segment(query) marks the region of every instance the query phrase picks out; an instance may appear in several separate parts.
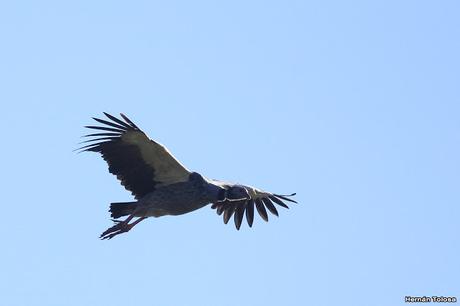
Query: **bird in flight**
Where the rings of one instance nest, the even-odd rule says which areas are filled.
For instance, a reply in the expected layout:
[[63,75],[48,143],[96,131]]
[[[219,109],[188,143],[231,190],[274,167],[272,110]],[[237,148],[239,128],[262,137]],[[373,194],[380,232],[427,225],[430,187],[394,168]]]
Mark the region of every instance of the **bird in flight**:
[[[92,118],[101,125],[92,125],[84,127],[100,132],[84,135],[90,139],[83,142],[88,144],[79,148],[80,152],[88,151],[100,153],[109,166],[109,172],[115,175],[124,187],[131,192],[136,201],[111,203],[109,211],[115,224],[101,234],[100,239],[110,239],[122,233],[127,232],[140,222],[149,217],[158,217],[168,215],[179,215],[191,212],[211,204],[211,208],[216,210],[218,215],[223,215],[223,220],[226,225],[233,215],[236,229],[239,230],[245,214],[248,225],[252,227],[254,216],[254,206],[263,220],[268,221],[267,209],[271,214],[279,216],[275,204],[288,209],[285,201],[298,203],[290,198],[296,194],[283,195],[266,192],[250,186],[225,182],[207,178],[196,172],[191,172],[186,168],[162,145],[152,140],[124,114],[120,114],[121,119],[104,112],[108,120]],[[123,220],[119,219],[128,216]]]

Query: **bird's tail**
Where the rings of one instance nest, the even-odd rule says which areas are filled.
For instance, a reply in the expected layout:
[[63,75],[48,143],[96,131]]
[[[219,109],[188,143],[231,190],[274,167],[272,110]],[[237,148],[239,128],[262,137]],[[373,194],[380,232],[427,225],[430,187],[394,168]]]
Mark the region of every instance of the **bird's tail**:
[[111,203],[110,206],[109,212],[111,213],[111,217],[115,219],[119,218],[123,216],[129,215],[134,211],[137,206],[137,202],[117,202],[115,203]]

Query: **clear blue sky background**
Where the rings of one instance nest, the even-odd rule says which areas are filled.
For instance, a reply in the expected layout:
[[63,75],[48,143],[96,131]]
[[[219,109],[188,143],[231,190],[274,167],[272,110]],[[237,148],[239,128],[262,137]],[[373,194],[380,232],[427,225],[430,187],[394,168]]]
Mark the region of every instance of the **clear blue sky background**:
[[[5,1],[0,4],[1,164],[2,207],[0,267],[0,305],[166,305],[224,305],[402,305],[405,295],[460,295],[460,207],[460,6],[458,1],[411,1],[77,1]],[[99,155],[72,153],[91,118],[104,112],[126,113],[153,138],[166,145],[186,166],[209,177],[241,182],[279,193],[297,192],[298,203],[266,223],[258,218],[251,230],[245,223],[239,232],[208,208],[186,215],[146,220],[128,234],[109,241],[100,241],[97,236],[111,224],[107,211],[109,202],[131,200],[130,194],[121,187]]]

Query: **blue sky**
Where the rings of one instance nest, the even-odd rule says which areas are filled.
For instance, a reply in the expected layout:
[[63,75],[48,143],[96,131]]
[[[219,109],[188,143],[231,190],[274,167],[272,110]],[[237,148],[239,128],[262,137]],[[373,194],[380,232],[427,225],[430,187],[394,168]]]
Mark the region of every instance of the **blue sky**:
[[[1,305],[250,305],[403,305],[405,295],[443,295],[460,297],[459,277],[460,157],[460,26],[458,1],[162,1],[28,1],[7,1],[0,3],[0,100],[2,104],[2,203]],[[118,184],[99,155],[73,153],[86,124],[103,112],[128,114],[149,136],[166,145],[182,163],[208,177],[240,182],[278,193],[297,192],[298,203],[266,223],[258,218],[251,230],[244,224],[239,232],[207,208],[179,217],[166,217],[144,221],[131,232],[110,241],[100,241],[97,236],[111,224],[107,211],[109,202],[131,200],[130,194]]]

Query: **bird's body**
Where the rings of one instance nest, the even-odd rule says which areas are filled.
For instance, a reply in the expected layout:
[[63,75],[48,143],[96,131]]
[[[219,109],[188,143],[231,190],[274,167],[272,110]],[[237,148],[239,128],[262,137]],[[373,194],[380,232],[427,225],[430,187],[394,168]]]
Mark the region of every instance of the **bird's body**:
[[213,201],[217,201],[217,197],[212,197],[210,193],[203,187],[195,187],[193,182],[189,181],[185,182],[182,182],[159,188],[156,192],[150,193],[141,199],[139,201],[139,207],[146,210],[147,216],[152,216],[156,217],[166,215],[179,215],[194,211],[207,205]]
[[[147,194],[136,202],[132,202],[126,203],[133,210],[137,207],[136,217],[146,216],[149,217],[158,217],[168,215],[179,215],[194,211],[218,200],[220,188],[210,183],[198,173],[192,173],[187,181],[164,186],[159,188],[153,192]],[[112,203],[111,210],[115,208],[118,203]],[[113,217],[118,217],[118,215],[113,215]],[[120,206],[125,203],[120,203]]]
[[[181,215],[201,208],[212,203],[212,208],[217,210],[218,215],[223,214],[224,224],[234,215],[236,229],[240,229],[244,213],[251,228],[254,216],[254,206],[263,220],[268,221],[267,208],[272,214],[279,216],[274,204],[288,208],[284,201],[296,202],[287,197],[294,195],[277,195],[248,186],[208,179],[196,172],[192,172],[187,169],[162,145],[152,140],[130,120],[125,115],[121,114],[122,120],[108,114],[104,113],[111,121],[93,118],[104,126],[85,126],[89,128],[104,131],[87,135],[83,137],[97,137],[84,142],[92,143],[81,148],[84,151],[99,152],[109,165],[109,172],[117,176],[123,186],[132,192],[137,201],[127,202],[111,203],[110,210],[112,218],[117,219],[123,216],[128,216],[124,221],[114,220],[116,224],[102,233],[101,239],[110,239],[117,235],[128,231],[134,226],[148,217],[159,217],[167,215]],[[135,221],[130,221],[137,217]]]

